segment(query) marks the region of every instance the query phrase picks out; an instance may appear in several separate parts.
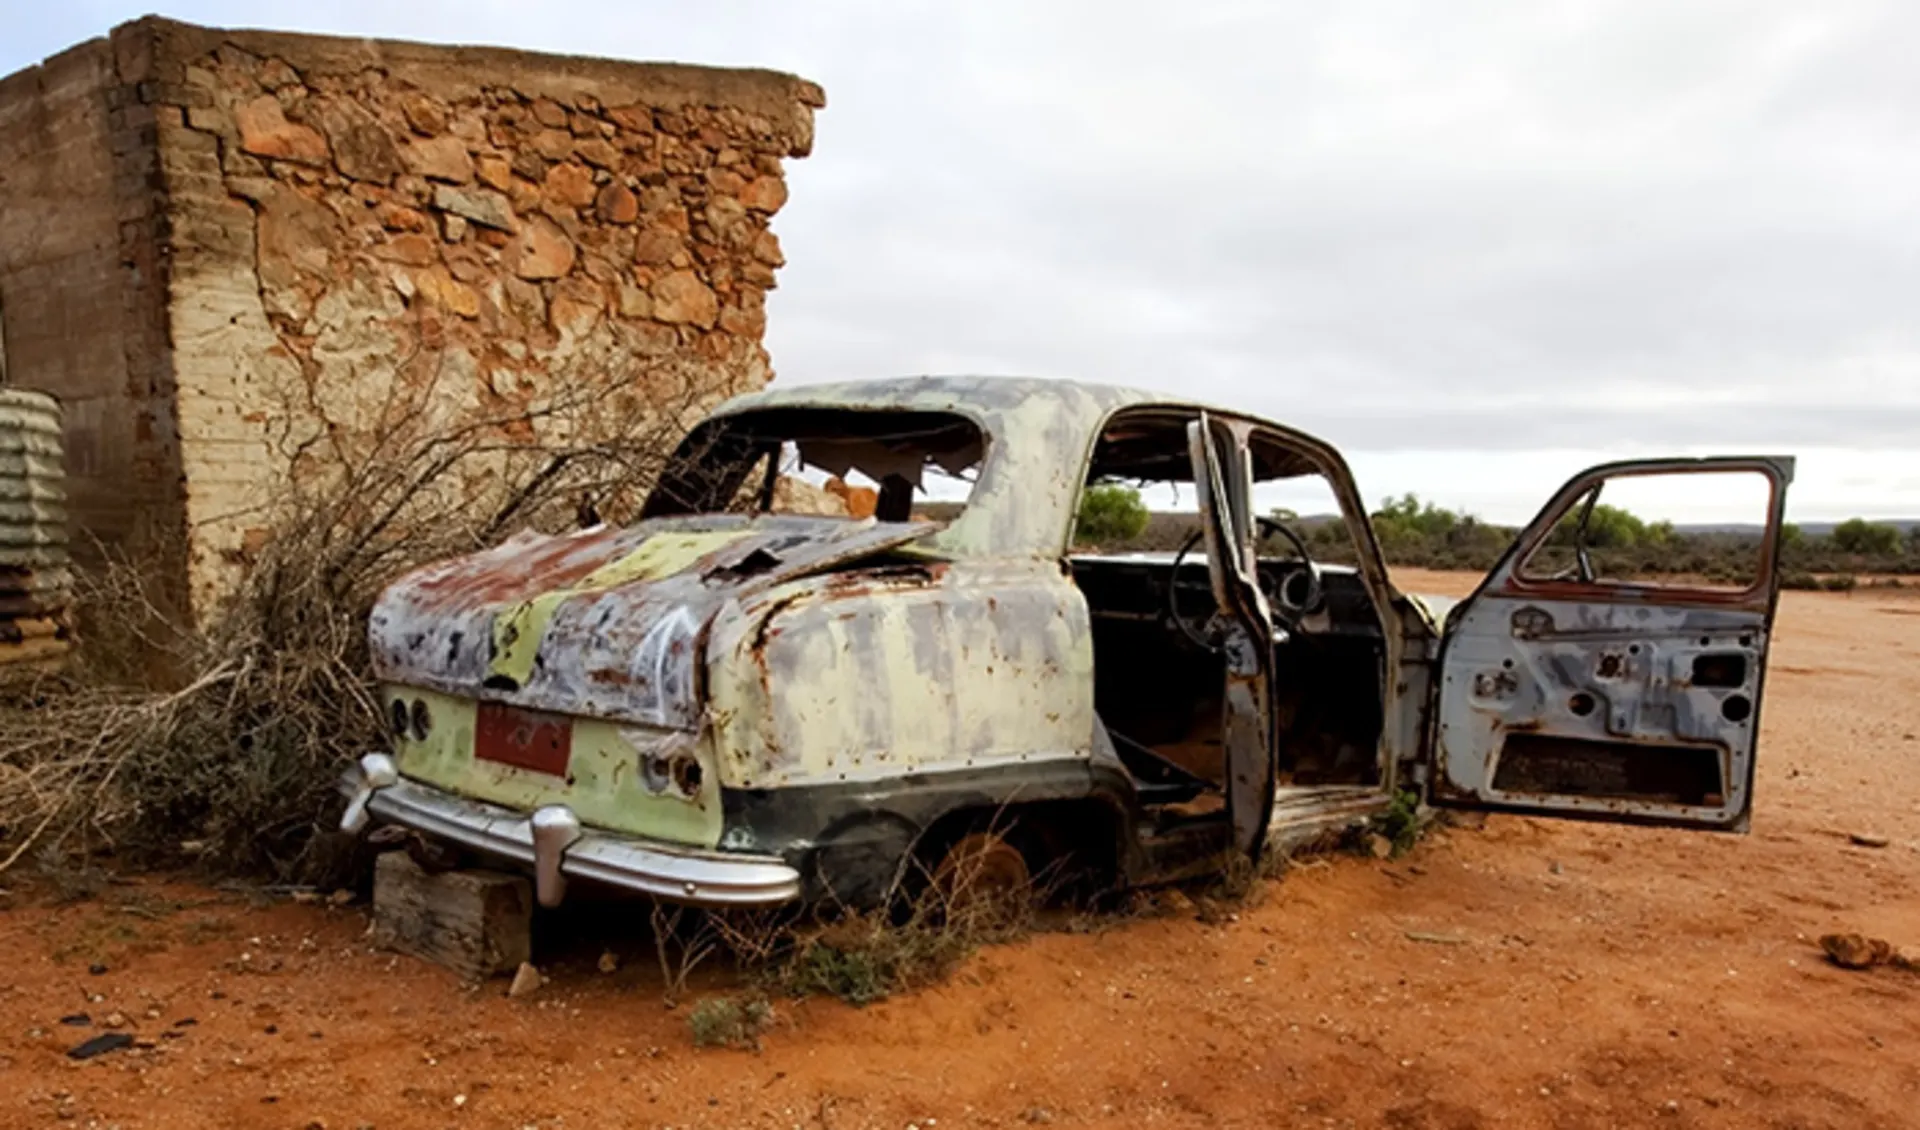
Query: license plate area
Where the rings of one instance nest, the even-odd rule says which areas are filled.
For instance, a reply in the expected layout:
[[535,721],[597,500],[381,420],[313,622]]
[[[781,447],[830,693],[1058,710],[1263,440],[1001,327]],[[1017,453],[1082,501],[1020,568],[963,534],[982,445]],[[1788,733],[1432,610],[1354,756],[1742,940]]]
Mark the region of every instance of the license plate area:
[[566,777],[571,753],[571,720],[568,716],[524,709],[494,702],[482,701],[477,708],[474,755],[476,760],[501,764],[557,777]]

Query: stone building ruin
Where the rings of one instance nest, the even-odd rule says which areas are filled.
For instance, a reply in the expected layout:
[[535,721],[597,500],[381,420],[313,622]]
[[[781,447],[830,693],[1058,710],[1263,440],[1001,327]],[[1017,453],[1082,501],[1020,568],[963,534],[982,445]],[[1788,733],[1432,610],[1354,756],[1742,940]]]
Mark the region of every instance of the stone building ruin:
[[[619,432],[666,408],[701,407],[768,381],[764,305],[783,255],[768,222],[787,199],[782,161],[809,153],[820,87],[787,74],[208,28],[147,17],[0,81],[0,347],[8,385],[51,392],[63,401],[74,545],[129,553],[178,544],[165,582],[183,609],[204,620],[271,532],[261,514],[277,486],[362,459],[400,419],[447,428],[494,420],[510,441]],[[592,411],[545,414],[534,409],[562,386],[595,392]]]

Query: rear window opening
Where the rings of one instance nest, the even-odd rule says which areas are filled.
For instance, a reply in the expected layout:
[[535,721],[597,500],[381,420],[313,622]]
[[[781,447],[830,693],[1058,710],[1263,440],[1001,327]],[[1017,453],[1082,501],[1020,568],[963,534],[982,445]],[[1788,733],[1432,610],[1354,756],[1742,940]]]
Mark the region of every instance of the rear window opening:
[[930,517],[948,521],[965,508],[985,455],[985,436],[972,420],[954,413],[878,409],[781,408],[744,412],[707,421],[690,433],[666,468],[642,513],[647,518],[705,513],[796,514],[901,522]]

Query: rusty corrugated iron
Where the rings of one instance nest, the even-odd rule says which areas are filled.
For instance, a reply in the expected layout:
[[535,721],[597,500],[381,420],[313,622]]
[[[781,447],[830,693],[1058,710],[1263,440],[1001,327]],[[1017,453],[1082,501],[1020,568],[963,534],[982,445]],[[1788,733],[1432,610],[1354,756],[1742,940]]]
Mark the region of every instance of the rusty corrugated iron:
[[44,393],[0,388],[0,665],[55,663],[70,649],[71,580],[61,415],[58,402]]

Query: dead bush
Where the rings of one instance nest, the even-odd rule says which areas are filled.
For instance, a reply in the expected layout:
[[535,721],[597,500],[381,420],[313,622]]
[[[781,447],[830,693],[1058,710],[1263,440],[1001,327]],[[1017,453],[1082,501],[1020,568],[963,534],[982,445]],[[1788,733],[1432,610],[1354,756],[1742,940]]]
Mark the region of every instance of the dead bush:
[[187,853],[219,870],[310,882],[339,879],[346,845],[328,833],[335,780],[348,761],[382,742],[381,720],[368,660],[366,617],[381,588],[409,567],[484,547],[523,527],[555,532],[585,522],[624,520],[635,512],[663,462],[714,398],[662,379],[644,404],[635,398],[651,378],[578,382],[536,404],[450,427],[437,422],[431,387],[386,404],[356,436],[288,438],[286,479],[260,513],[235,517],[271,531],[230,600],[203,630],[186,632],[140,562],[120,561],[94,574],[79,594],[85,614],[80,652],[68,671],[10,691],[0,702],[0,872],[27,859],[54,860],[109,850],[134,863],[169,862]]

